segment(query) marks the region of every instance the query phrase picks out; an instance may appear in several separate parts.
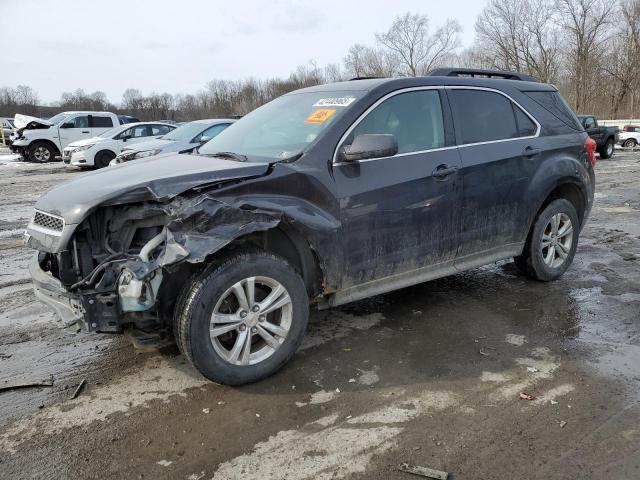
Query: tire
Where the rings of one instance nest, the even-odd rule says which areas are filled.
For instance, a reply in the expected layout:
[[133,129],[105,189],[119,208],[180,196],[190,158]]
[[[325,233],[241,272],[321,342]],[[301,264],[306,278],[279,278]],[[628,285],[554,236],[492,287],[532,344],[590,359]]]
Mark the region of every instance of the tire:
[[31,161],[42,163],[53,161],[57,152],[51,145],[46,142],[36,141],[29,146],[27,151],[30,162]]
[[[516,265],[523,273],[532,278],[541,281],[552,281],[557,279],[566,271],[573,261],[578,242],[580,226],[576,210],[572,203],[564,199],[557,199],[548,204],[537,216],[532,226],[526,241],[522,254],[514,259]],[[558,234],[553,234],[552,219],[560,219]],[[563,233],[563,228],[568,220],[571,231]],[[548,247],[543,247],[543,237]],[[553,253],[549,254],[552,247]]]
[[104,150],[97,153],[94,158],[94,168],[98,169],[103,168],[108,166],[109,164],[116,156],[114,152],[108,150]]
[[[228,385],[240,385],[255,382],[270,376],[280,369],[294,354],[306,333],[309,313],[309,299],[302,279],[292,267],[282,258],[267,252],[257,251],[235,253],[210,266],[190,281],[179,295],[174,314],[174,334],[180,351],[203,376],[215,382]],[[268,303],[268,295],[277,293],[278,285],[285,291],[275,298],[272,306],[286,301],[288,292],[289,302],[269,313],[265,305],[266,317],[248,308],[243,309],[233,288],[239,286],[245,294],[251,291],[246,282],[251,278],[255,279],[255,303]],[[279,344],[268,343],[264,335],[265,330]],[[213,321],[214,310],[219,314],[217,323]],[[250,343],[242,342],[242,338],[251,338]],[[215,336],[214,331],[223,332]]]
[[605,143],[605,144],[599,153],[600,153],[601,160],[602,159],[607,159],[612,157],[614,152],[614,143],[613,139],[609,138]]
[[623,147],[629,148],[633,148],[634,147],[637,145],[637,141],[635,139],[631,138],[626,140],[625,140],[623,144]]

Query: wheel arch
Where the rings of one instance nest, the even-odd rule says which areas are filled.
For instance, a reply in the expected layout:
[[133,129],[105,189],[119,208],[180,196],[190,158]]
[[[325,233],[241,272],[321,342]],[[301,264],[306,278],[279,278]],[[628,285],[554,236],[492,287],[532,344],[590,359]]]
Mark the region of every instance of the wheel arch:
[[583,225],[588,205],[586,193],[576,180],[570,177],[557,180],[555,184],[551,185],[542,200],[538,205],[528,229],[530,229],[538,214],[549,204],[554,200],[562,198],[570,201],[576,210],[581,226]]
[[96,152],[93,157],[93,163],[95,166],[96,160],[100,155],[104,153],[108,153],[112,154],[114,158],[118,155],[115,152],[109,148],[102,148],[102,149]]
[[31,142],[30,142],[26,149],[28,151],[35,145],[39,143],[43,143],[48,145],[53,148],[54,152],[58,155],[62,154],[61,153],[60,150],[56,144],[52,140],[46,139],[35,139]]

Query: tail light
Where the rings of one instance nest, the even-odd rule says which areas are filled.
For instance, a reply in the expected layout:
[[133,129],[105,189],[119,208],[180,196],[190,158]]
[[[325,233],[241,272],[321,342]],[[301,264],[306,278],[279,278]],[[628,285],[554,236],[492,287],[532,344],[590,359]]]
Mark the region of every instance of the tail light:
[[587,152],[590,161],[593,167],[595,167],[596,163],[597,162],[595,152],[596,154],[596,149],[597,145],[596,141],[591,138],[592,137],[587,137],[584,143],[584,147]]

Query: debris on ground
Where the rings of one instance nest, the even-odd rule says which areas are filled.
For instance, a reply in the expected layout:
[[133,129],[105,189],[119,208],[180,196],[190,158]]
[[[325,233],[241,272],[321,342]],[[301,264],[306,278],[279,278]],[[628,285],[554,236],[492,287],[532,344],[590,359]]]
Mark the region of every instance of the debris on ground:
[[480,354],[484,356],[490,356],[489,354],[485,352],[481,349],[479,349],[479,354]]
[[170,465],[174,462],[165,460],[161,460],[157,462],[155,462],[159,465],[166,467],[170,466]]
[[559,424],[560,428],[564,428],[565,425],[566,427],[567,422],[565,421],[560,421]]
[[528,401],[535,400],[536,397],[532,395],[528,394],[524,392],[521,392],[519,395],[520,398],[524,400],[530,400]]
[[536,373],[540,371],[537,368],[533,367],[527,367],[527,371],[531,373]]
[[211,412],[210,408],[203,408],[202,411],[203,413],[208,414]]
[[0,359],[8,359],[12,357],[12,354],[10,354],[0,353]]
[[71,399],[76,399],[85,385],[86,381],[86,378],[83,378],[78,385],[75,390],[71,397]]
[[53,377],[52,375],[47,378],[20,378],[13,380],[8,380],[0,383],[0,391],[23,388],[32,387],[45,386],[49,387],[53,386]]
[[441,471],[432,469],[427,467],[410,465],[406,463],[402,463],[398,468],[399,470],[404,472],[409,473],[416,475],[439,480],[448,480],[448,473]]
[[558,403],[558,401],[551,399],[550,402],[552,405],[557,405]]

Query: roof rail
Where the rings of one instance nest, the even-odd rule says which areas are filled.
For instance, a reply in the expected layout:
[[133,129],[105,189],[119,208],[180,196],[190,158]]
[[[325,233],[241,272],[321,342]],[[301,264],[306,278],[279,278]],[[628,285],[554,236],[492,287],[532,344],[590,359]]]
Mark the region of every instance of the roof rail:
[[458,68],[439,68],[428,73],[428,76],[443,76],[458,77],[462,76],[477,77],[498,78],[512,80],[539,82],[535,77],[517,72],[496,70],[484,69]]
[[372,76],[360,76],[362,77],[358,77],[350,78],[349,81],[361,80],[365,80],[378,79],[382,77]]

